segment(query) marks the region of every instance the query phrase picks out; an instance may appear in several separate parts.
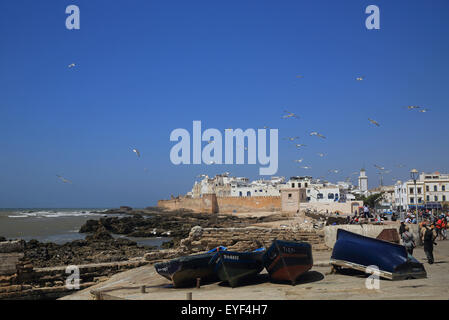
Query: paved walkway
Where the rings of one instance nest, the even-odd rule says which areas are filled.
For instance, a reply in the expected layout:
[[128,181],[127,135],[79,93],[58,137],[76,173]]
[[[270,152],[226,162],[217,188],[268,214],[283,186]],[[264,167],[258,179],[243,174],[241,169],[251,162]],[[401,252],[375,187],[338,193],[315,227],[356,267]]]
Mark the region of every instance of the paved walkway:
[[[302,276],[298,284],[294,286],[270,283],[265,271],[259,275],[257,279],[245,286],[233,288],[217,283],[202,286],[200,289],[175,289],[171,287],[168,281],[157,274],[152,265],[148,265],[116,274],[106,281],[61,299],[92,299],[91,290],[101,291],[110,296],[124,299],[147,300],[185,300],[187,292],[192,292],[194,301],[198,299],[209,300],[241,300],[245,299],[266,300],[330,299],[344,300],[349,299],[399,299],[403,300],[424,299],[449,299],[449,241],[441,241],[435,248],[434,252],[436,264],[430,265],[426,262],[422,246],[415,250],[415,257],[423,262],[428,275],[428,279],[423,279],[396,281],[380,280],[380,290],[370,290],[365,287],[366,277],[362,276],[335,274],[330,274],[331,269],[328,263],[331,252],[318,252],[314,253],[315,264],[311,271]],[[146,285],[146,293],[139,293],[142,285]]]

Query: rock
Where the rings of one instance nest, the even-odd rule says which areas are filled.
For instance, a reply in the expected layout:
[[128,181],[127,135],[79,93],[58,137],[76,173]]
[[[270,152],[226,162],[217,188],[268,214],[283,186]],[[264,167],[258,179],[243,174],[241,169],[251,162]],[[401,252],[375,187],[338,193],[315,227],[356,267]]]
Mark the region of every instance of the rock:
[[0,242],[3,242],[8,240],[4,237],[0,236]]
[[189,238],[194,241],[196,241],[200,240],[203,234],[203,228],[199,226],[196,226],[192,228],[189,234]]
[[13,241],[6,241],[0,242],[0,253],[7,253],[18,252],[22,252],[24,248],[24,242],[21,240],[17,240]]
[[96,231],[100,225],[98,220],[89,220],[83,225],[82,225],[79,231],[79,233],[91,233]]
[[102,226],[101,227],[97,229],[97,231],[92,235],[87,236],[86,239],[88,241],[103,241],[112,240],[113,238],[111,234]]

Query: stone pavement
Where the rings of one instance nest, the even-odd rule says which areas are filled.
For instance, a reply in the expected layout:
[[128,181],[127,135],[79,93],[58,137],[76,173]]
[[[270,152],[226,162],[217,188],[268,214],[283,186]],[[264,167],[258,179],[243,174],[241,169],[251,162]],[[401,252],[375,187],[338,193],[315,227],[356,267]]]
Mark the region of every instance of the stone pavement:
[[[171,288],[169,282],[157,274],[152,265],[148,265],[120,273],[113,276],[108,280],[87,289],[81,290],[61,299],[93,299],[91,291],[105,293],[105,298],[113,299],[156,300],[185,300],[187,293],[192,292],[193,300],[242,300],[246,299],[257,300],[299,300],[304,299],[319,300],[394,299],[406,300],[425,299],[431,300],[440,299],[449,300],[449,241],[440,241],[434,250],[435,260],[435,265],[429,265],[425,260],[425,256],[422,247],[415,249],[415,257],[424,263],[429,278],[398,281],[380,280],[380,290],[370,290],[365,287],[366,276],[335,274],[330,274],[331,268],[328,263],[331,252],[314,252],[314,266],[312,270],[302,276],[296,286],[270,283],[265,270],[253,281],[244,286],[233,288],[217,283],[204,285],[200,288],[178,289]],[[146,293],[139,292],[142,285],[146,286]]]

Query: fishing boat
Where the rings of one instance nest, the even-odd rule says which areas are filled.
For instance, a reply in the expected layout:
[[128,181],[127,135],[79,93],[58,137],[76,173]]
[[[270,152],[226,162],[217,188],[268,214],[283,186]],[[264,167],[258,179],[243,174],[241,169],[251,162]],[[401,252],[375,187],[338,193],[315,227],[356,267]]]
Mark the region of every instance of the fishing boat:
[[265,248],[262,248],[249,252],[218,251],[211,260],[210,263],[214,265],[214,269],[220,280],[224,282],[228,282],[230,286],[234,288],[241,284],[245,280],[250,278],[261,272],[264,268],[262,259],[266,250]]
[[340,268],[349,268],[365,272],[368,267],[376,267],[379,271],[379,276],[391,280],[399,280],[413,278],[417,279],[427,277],[423,264],[407,253],[406,249],[404,246],[389,242],[356,234],[342,229],[338,229],[337,234],[337,240],[334,246],[330,262],[337,270]]
[[313,265],[312,248],[309,243],[274,240],[272,244],[263,257],[263,263],[269,274],[271,280],[278,281],[290,281],[294,286],[298,277],[311,269]]
[[214,266],[210,265],[209,263],[212,257],[218,252],[224,251],[227,249],[221,246],[211,250],[206,253],[182,257],[171,260],[167,262],[156,263],[154,266],[157,273],[171,281],[174,287],[178,288],[181,287],[186,287],[195,285],[196,279],[200,278],[202,282],[211,282],[219,280],[214,270]]

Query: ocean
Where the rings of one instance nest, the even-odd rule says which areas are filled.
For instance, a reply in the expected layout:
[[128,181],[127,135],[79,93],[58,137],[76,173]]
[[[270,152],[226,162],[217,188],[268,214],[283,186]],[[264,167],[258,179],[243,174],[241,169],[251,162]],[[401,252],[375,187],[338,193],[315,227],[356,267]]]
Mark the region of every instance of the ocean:
[[[61,244],[75,240],[84,239],[86,235],[78,232],[80,228],[87,220],[94,219],[99,219],[104,216],[103,212],[108,209],[79,208],[75,209],[55,208],[50,209],[46,208],[38,208],[30,209],[17,208],[13,209],[0,209],[0,235],[8,239],[22,239],[27,241],[35,239],[41,242],[52,242]],[[136,242],[141,245],[160,247],[163,243],[172,239],[167,237],[147,238],[126,237]],[[122,235],[112,235],[115,237],[125,237]],[[118,217],[122,217],[126,215],[113,215]]]

